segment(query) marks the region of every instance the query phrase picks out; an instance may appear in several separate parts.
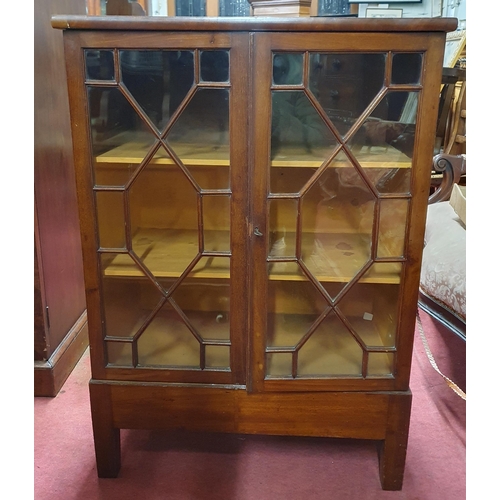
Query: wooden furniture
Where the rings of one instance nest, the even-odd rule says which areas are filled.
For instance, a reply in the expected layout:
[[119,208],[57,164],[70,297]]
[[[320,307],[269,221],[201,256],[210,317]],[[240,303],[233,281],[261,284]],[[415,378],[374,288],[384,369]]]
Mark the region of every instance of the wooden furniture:
[[431,195],[429,199],[430,204],[449,200],[454,184],[466,185],[465,159],[466,149],[466,68],[443,68],[443,85],[440,96],[439,115],[436,135],[435,152],[431,176]]
[[[182,428],[199,431],[343,437],[377,440],[380,444],[380,477],[384,489],[401,489],[411,407],[409,381],[420,266],[441,75],[445,34],[457,25],[454,19],[391,20],[327,19],[93,18],[58,16],[51,23],[64,32],[83,246],[92,364],[90,390],[98,474],[102,477],[116,477],[120,468],[119,432],[120,428]],[[325,111],[324,83],[337,56],[347,65],[368,67],[356,76],[365,93],[354,90],[357,101],[339,99]],[[404,102],[414,93],[418,104],[417,125],[398,122]],[[391,145],[410,124],[416,129],[413,148],[405,154]],[[417,55],[417,77],[405,75],[399,70]]]
[[81,14],[85,13],[85,3],[78,0],[40,0],[35,3],[34,40],[35,55],[34,62],[34,222],[34,396],[55,396],[58,392],[88,345],[87,321],[82,259],[71,138],[69,111],[61,32],[51,29],[50,17],[56,13]]
[[[430,197],[426,223],[425,244],[423,253],[418,304],[425,311],[462,339],[466,341],[466,237],[465,214],[465,201],[458,190],[460,181],[466,173],[466,155],[451,155],[442,153],[433,158],[433,170],[443,175],[440,184]],[[464,203],[460,210],[455,205],[454,195]],[[465,192],[465,186],[460,187]]]
[[[418,306],[443,324],[452,332],[465,341],[466,337],[466,237],[465,214],[466,154],[466,68],[443,68],[443,86],[440,102],[440,118],[438,122],[437,137],[441,136],[441,141],[435,141],[440,150],[433,158],[431,181],[431,192],[427,216],[425,238],[425,247],[423,253]],[[460,209],[454,205],[455,200],[460,201]]]
[[[452,131],[455,125],[456,119],[455,109],[460,106],[459,102],[461,93],[466,79],[466,70],[459,68],[443,68],[443,75],[442,80],[443,86],[441,91],[436,135],[435,154],[438,154],[443,151],[447,154],[449,153],[450,141],[454,143],[454,137],[452,137]],[[457,154],[455,151],[451,154]]]

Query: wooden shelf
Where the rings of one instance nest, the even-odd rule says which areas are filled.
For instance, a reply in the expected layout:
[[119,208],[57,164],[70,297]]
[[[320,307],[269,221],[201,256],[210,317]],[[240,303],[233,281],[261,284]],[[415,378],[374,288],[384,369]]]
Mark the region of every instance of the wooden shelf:
[[[303,260],[310,271],[322,282],[349,282],[369,259],[370,240],[368,235],[325,233],[320,234],[304,233],[302,245]],[[178,278],[198,253],[199,246],[197,230],[140,229],[134,236],[132,248],[145,265],[157,278]],[[190,277],[200,279],[230,279],[230,258],[216,257],[208,261],[202,259],[191,272]],[[104,270],[105,276],[126,277],[142,277],[143,273],[135,264],[128,254],[118,254]],[[269,279],[276,281],[308,281],[307,277],[299,271],[296,262],[269,262]],[[365,283],[376,283],[395,284],[400,282],[400,265],[396,263],[386,263],[383,271],[371,269],[359,282]],[[227,251],[228,231],[205,231],[205,240],[211,242],[211,250]],[[293,255],[295,247],[291,247],[289,254]]]
[[[190,230],[146,229],[141,229],[134,234],[132,248],[148,269],[158,278],[178,278],[199,252],[198,230]],[[118,254],[106,268],[104,272],[104,276],[137,277],[142,277],[143,273],[135,264],[127,254]],[[229,272],[230,258],[216,258],[216,263],[212,261],[208,267],[201,267],[199,262],[190,275],[191,277],[208,279],[213,278],[229,278]],[[226,250],[229,257],[228,244],[229,239],[228,231],[205,231],[205,240],[211,242],[211,250],[217,251]]]
[[[186,166],[207,166],[228,167],[230,164],[229,145],[214,146],[210,144],[204,145],[189,143],[175,143],[170,146]],[[331,153],[331,148],[317,148],[311,152],[302,147],[291,146],[285,146],[273,153],[271,167],[304,168],[318,168]],[[125,132],[122,137],[114,138],[123,144],[97,156],[95,160],[97,164],[114,165],[118,167],[122,164],[140,164],[150,149],[153,142],[139,139],[128,140]],[[380,168],[384,169],[397,168],[411,168],[411,159],[393,147],[371,147],[365,146],[358,150],[354,154],[360,164],[365,168]],[[164,166],[176,164],[161,146],[154,158],[150,161],[150,165]],[[340,160],[335,162],[335,166],[340,168],[353,166],[347,161]]]
[[[371,236],[366,234],[346,233],[303,233],[302,249],[303,261],[307,267],[320,282],[348,282],[356,275],[369,259],[370,243]],[[396,284],[400,282],[400,263],[387,263],[383,265],[386,272],[381,272],[379,267],[370,269],[358,282],[369,283]],[[269,275],[271,280],[290,281],[306,281],[308,278],[297,270],[297,264],[293,262],[271,262],[269,266]],[[282,252],[282,255],[295,253],[292,245],[290,251]],[[288,241],[296,239],[293,234]]]
[[[216,148],[209,145],[185,144],[173,144],[172,148],[185,165],[194,166],[212,166],[225,167],[229,166],[229,147],[225,145]],[[119,146],[114,148],[96,157],[96,163],[101,164],[140,164],[150,149],[152,144],[139,141],[129,141]],[[155,156],[150,162],[151,165],[174,165],[175,163],[170,157],[164,148],[160,147]]]
[[[411,159],[401,152],[391,146],[383,147],[371,147],[365,146],[352,152],[355,157],[363,168],[378,168],[382,169],[403,168],[411,168]],[[315,148],[312,152],[308,151],[305,148],[285,146],[276,152],[271,163],[271,167],[304,168],[317,168],[321,166],[324,160],[328,158],[332,151],[330,148]],[[334,166],[339,168],[352,167],[352,164],[346,160],[336,160]]]

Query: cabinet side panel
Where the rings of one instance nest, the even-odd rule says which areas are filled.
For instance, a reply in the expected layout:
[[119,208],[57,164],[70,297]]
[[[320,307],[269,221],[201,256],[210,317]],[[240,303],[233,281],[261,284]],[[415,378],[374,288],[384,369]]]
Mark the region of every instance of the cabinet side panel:
[[68,102],[65,84],[66,78],[64,66],[62,33],[50,27],[50,16],[56,13],[84,14],[85,6],[81,2],[66,0],[50,1],[44,0],[35,3],[34,48],[34,184],[37,214],[37,230],[39,234],[38,257],[43,266],[38,270],[44,273],[43,281],[45,300],[45,305],[49,307],[50,327],[47,331],[48,349],[44,356],[48,359],[84,311],[85,303],[80,237],[79,233],[73,165],[71,150],[71,140]]
[[[41,269],[38,246],[39,248],[38,233],[35,226],[34,264],[34,357],[35,361],[45,361],[48,359],[47,352],[47,347],[46,330],[44,308],[45,310],[45,303],[43,295],[43,270]],[[35,210],[35,224],[37,219]]]

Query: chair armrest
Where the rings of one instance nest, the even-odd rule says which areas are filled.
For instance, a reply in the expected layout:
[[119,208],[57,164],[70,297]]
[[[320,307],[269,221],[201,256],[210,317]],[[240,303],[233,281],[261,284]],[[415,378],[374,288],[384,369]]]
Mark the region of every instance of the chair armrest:
[[430,195],[428,203],[431,204],[449,199],[453,188],[454,184],[458,183],[462,175],[466,174],[466,155],[452,155],[443,153],[434,156],[433,161],[433,170],[443,174],[442,180],[435,192]]

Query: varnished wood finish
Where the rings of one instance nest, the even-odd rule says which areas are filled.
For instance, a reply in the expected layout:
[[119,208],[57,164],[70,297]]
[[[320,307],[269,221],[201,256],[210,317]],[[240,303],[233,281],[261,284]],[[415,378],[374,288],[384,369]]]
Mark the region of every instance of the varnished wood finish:
[[405,394],[393,394],[389,397],[386,433],[385,437],[380,446],[380,477],[383,489],[388,490],[401,490],[402,484],[407,447],[411,408],[411,402],[412,396],[409,391]]
[[[457,26],[454,19],[277,19],[253,18],[223,19],[207,18],[57,17],[52,20],[53,27],[64,29],[65,48],[82,241],[92,365],[91,400],[98,472],[101,477],[114,477],[119,471],[119,428],[180,429],[203,431],[360,438],[381,441],[380,474],[383,489],[400,489],[402,484],[411,404],[409,382],[420,267],[441,74],[442,63],[445,34]],[[359,375],[296,377],[297,360],[291,376],[266,378],[267,299],[268,275],[268,235],[269,178],[272,51],[365,52],[390,52],[394,51],[423,53],[422,82],[398,86],[400,91],[416,90],[420,93],[415,146],[411,171],[411,192],[396,196],[409,207],[405,214],[404,251],[387,261],[403,269],[402,273],[389,273],[379,278],[380,286],[399,286],[399,299],[391,291],[390,298],[398,301],[396,346],[380,346],[380,352],[394,356],[394,368],[387,374],[367,375],[368,357],[364,355]],[[205,369],[200,360],[200,369],[174,369],[170,367],[114,366],[107,365],[104,306],[100,303],[104,294],[98,252],[99,227],[96,218],[95,196],[93,175],[82,47],[101,49],[230,49],[230,86],[231,250],[231,350],[230,369]],[[121,152],[136,165],[139,158],[129,145],[101,156],[98,161],[111,179],[119,168]],[[213,157],[197,159],[197,167],[212,172],[227,166]],[[154,177],[159,171],[165,178],[177,161],[159,159],[151,168]],[[159,262],[154,272],[179,274],[187,272]],[[198,217],[180,229],[191,230],[204,223],[197,202]],[[135,279],[110,265],[105,272],[125,280]],[[300,282],[300,278],[290,273],[281,281],[291,288]],[[287,313],[302,311],[298,299],[289,299]],[[298,158],[294,169],[318,168]],[[292,237],[298,247],[305,244],[294,229]],[[352,277],[353,271],[348,271],[338,280],[343,283]],[[129,244],[134,237],[127,228],[126,237]],[[375,233],[370,242],[375,247],[379,242]],[[289,352],[288,347],[277,347],[278,352]],[[386,68],[386,80],[390,79],[390,64]],[[212,280],[228,276],[206,275]],[[274,198],[288,198],[279,192]]]
[[408,19],[328,18],[256,18],[252,17],[238,18],[214,18],[152,17],[116,16],[74,16],[54,15],[52,19],[52,27],[62,29],[93,30],[142,30],[149,31],[153,30],[186,31],[265,31],[348,32],[352,31],[365,32],[397,32],[401,33],[418,32],[446,32],[455,30],[458,24],[457,20],[453,18],[422,18]]
[[[248,137],[250,128],[247,114],[233,111],[230,115],[230,142],[232,150],[230,159],[231,167],[231,185],[232,189],[231,204],[231,279],[236,279],[237,285],[232,287],[231,303],[233,307],[231,309],[232,349],[231,368],[235,376],[234,381],[239,384],[244,384],[247,379],[247,347],[248,343],[247,314],[246,308],[235,306],[241,300],[240,291],[248,286],[248,264],[251,260],[248,246],[248,226],[240,221],[245,221],[248,213],[248,163],[249,148]],[[232,34],[231,43],[234,48],[234,54],[231,59],[230,78],[232,89],[230,107],[236,111],[241,104],[247,109],[249,105],[249,79],[244,79],[250,59],[250,47],[247,35],[237,34]]]
[[[75,338],[80,351],[62,356],[61,347],[70,345],[66,340],[69,333],[80,331],[79,320],[86,308],[84,290],[83,271],[71,141],[71,133],[61,32],[51,29],[50,16],[57,13],[80,14],[85,13],[85,3],[78,0],[41,0],[35,4],[34,41],[34,187],[35,213],[34,221],[35,243],[35,269],[34,367],[35,396],[55,396],[63,382],[89,343],[86,339],[82,344]],[[55,357],[59,360],[55,374],[52,365]]]
[[[91,380],[90,387],[93,404],[93,423],[97,439],[96,448],[99,477],[115,477],[119,460],[119,446],[117,438],[120,429],[172,429],[187,428],[193,431],[210,432],[282,435],[368,439],[380,441],[381,451],[380,467],[381,481],[385,490],[401,489],[407,441],[411,396],[411,392],[374,392],[362,393],[342,392],[298,393],[291,394],[275,393],[253,394],[235,387],[220,388],[186,385],[174,387],[162,384],[120,383],[107,383]],[[148,411],[136,411],[147,406]]]
[[34,390],[35,396],[41,396],[52,397],[57,395],[66,380],[78,362],[88,345],[88,332],[87,315],[85,311],[55,350],[48,360],[44,361],[35,361],[34,366]]
[[98,473],[99,477],[108,478],[112,478],[117,476],[121,466],[120,443],[120,429],[114,425],[114,414],[113,405],[111,397],[111,387],[103,384],[96,385],[91,383],[89,388],[92,405],[91,406],[92,423],[94,436],[94,443]]
[[[285,394],[281,393],[263,394],[252,394],[243,389],[186,386],[170,387],[159,384],[142,384],[102,383],[91,380],[91,388],[99,387],[110,391],[113,410],[113,427],[121,428],[173,429],[186,426],[197,431],[336,437],[347,437],[378,440],[385,439],[391,430],[387,423],[391,402],[407,395],[403,393],[376,392],[364,393],[338,392]],[[133,410],[134,407],[148,405],[149,411],[143,415]],[[203,412],[197,411],[202,406]]]

